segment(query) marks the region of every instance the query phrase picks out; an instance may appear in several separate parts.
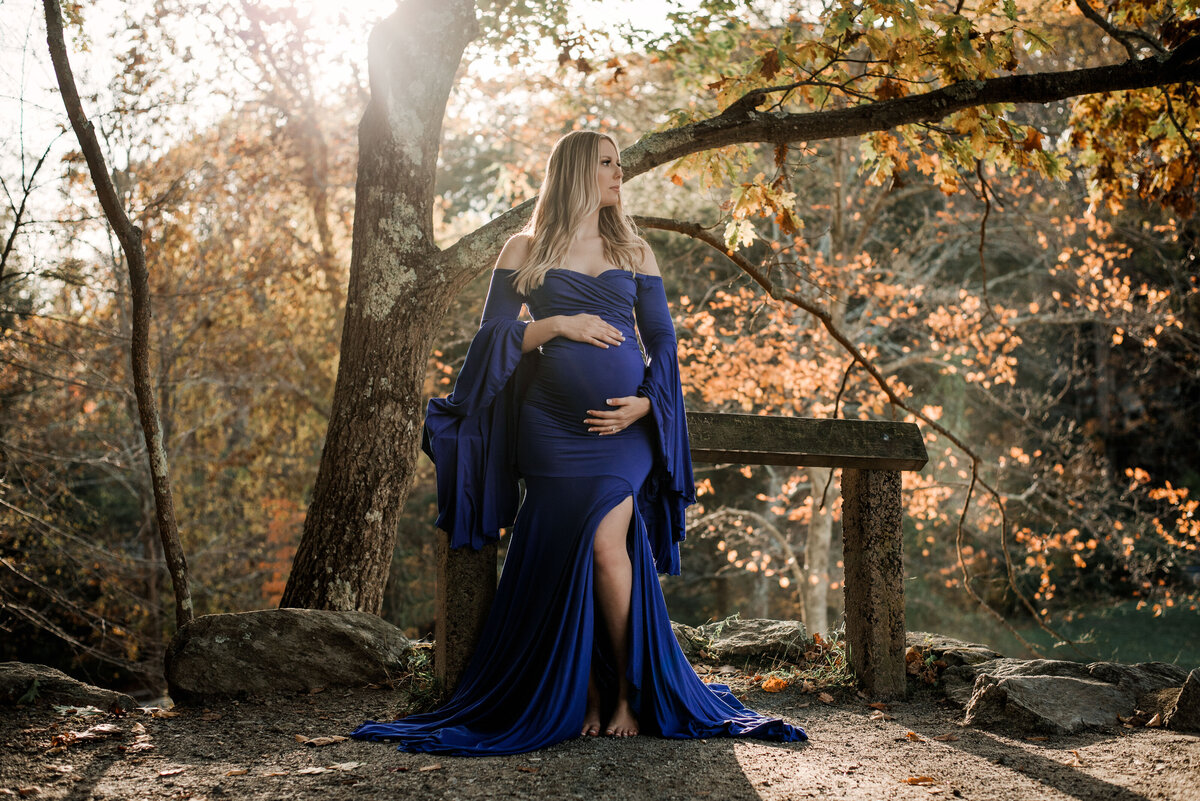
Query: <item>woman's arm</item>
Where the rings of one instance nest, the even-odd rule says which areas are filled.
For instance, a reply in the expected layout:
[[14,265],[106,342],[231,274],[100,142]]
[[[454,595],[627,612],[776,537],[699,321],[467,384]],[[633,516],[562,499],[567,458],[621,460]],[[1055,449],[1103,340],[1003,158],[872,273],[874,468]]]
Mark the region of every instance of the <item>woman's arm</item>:
[[[522,352],[526,353],[559,336],[607,348],[611,344],[618,345],[623,337],[617,329],[595,314],[555,315],[526,323],[522,343]],[[481,325],[500,315],[515,320],[519,315],[524,299],[514,288],[511,281],[512,275],[525,261],[529,248],[529,236],[517,233],[507,241],[499,257],[494,271]],[[499,274],[499,270],[514,271]]]

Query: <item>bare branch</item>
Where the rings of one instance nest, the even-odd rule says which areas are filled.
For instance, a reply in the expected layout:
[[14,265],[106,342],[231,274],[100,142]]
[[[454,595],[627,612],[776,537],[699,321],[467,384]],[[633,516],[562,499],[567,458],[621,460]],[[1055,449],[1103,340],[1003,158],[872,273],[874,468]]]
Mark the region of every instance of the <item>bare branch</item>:
[[1110,23],[1085,0],[1075,0],[1076,5],[1082,13],[1086,17],[1107,33],[1112,38],[1122,44],[1131,59],[1136,59],[1139,47],[1132,41],[1139,38],[1160,55],[1165,53],[1165,49],[1156,41],[1142,31],[1120,29]]

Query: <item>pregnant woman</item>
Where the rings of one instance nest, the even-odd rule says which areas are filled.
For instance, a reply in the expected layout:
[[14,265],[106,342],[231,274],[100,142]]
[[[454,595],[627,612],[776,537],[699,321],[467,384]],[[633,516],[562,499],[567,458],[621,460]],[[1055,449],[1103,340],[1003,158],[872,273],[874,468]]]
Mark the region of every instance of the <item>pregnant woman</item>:
[[[675,641],[656,572],[678,574],[685,508],[695,497],[673,326],[655,257],[621,208],[619,149],[609,136],[577,130],[557,141],[550,155],[542,189],[527,228],[506,242],[494,271],[481,323],[450,397],[430,401],[422,446],[436,464],[440,527],[449,533],[452,547],[481,546],[511,524],[511,538],[493,605],[476,649],[451,699],[437,710],[391,722],[367,721],[351,734],[358,739],[397,741],[399,750],[467,755],[493,755],[531,751],[581,734],[627,736],[644,732],[677,739],[737,735],[785,741],[806,740],[802,729],[746,709],[725,686],[700,682]],[[525,479],[525,493],[518,506],[517,477]],[[533,322],[516,319],[526,305]]]

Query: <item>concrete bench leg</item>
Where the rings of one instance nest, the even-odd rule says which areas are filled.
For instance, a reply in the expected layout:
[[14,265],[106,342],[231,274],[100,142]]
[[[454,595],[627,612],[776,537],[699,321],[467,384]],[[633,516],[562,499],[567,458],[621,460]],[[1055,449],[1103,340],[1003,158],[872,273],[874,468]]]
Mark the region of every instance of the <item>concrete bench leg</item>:
[[846,628],[851,666],[863,690],[873,698],[892,698],[904,696],[906,689],[905,638],[902,550],[901,475],[898,471],[861,470],[846,468],[842,475]]
[[476,552],[470,548],[450,549],[448,533],[438,529],[437,534],[436,556],[437,566],[435,604],[435,674],[447,691],[453,690],[472,655],[495,595],[497,580],[497,545],[493,543]]

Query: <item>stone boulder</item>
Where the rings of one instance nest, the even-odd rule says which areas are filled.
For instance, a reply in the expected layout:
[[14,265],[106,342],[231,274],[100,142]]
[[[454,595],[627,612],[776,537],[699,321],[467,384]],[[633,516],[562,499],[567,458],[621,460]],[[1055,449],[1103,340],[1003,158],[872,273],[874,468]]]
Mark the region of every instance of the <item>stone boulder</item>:
[[704,650],[709,644],[708,640],[701,636],[698,628],[673,621],[671,625],[677,641],[682,651],[689,660],[695,661],[707,658],[707,654]]
[[2,662],[0,666],[0,705],[35,705],[43,703],[76,706],[93,706],[106,711],[118,710],[127,711],[137,708],[138,704],[128,695],[90,685],[77,680],[54,668],[42,665],[17,662]]
[[1186,731],[1200,731],[1200,667],[1190,672],[1178,696],[1168,710],[1163,720],[1165,726],[1172,729]]
[[1002,655],[985,645],[966,642],[934,633],[915,631],[906,632],[906,648],[917,648],[926,653],[932,654],[935,660],[940,660],[950,667],[962,665],[973,665],[998,658]]
[[1010,726],[1023,731],[1057,734],[1073,733],[1086,728],[1115,725],[1120,717],[1132,716],[1142,697],[1164,688],[1181,685],[1188,675],[1181,668],[1163,663],[1145,663],[1132,665],[1104,662],[1084,664],[1060,660],[995,659],[971,665],[966,664],[948,668],[941,678],[947,697],[965,706],[965,723],[984,726]]
[[374,683],[385,683],[408,670],[413,644],[400,630],[375,615],[358,612],[339,612],[303,609],[277,609],[203,616],[179,629],[167,649],[165,665],[169,694],[176,703],[202,703],[205,699],[267,694],[277,692],[302,692],[334,686],[361,686]]
[[676,637],[687,658],[723,662],[763,662],[772,660],[795,661],[802,660],[807,647],[812,641],[802,623],[798,621],[730,618],[696,627],[672,623]]

